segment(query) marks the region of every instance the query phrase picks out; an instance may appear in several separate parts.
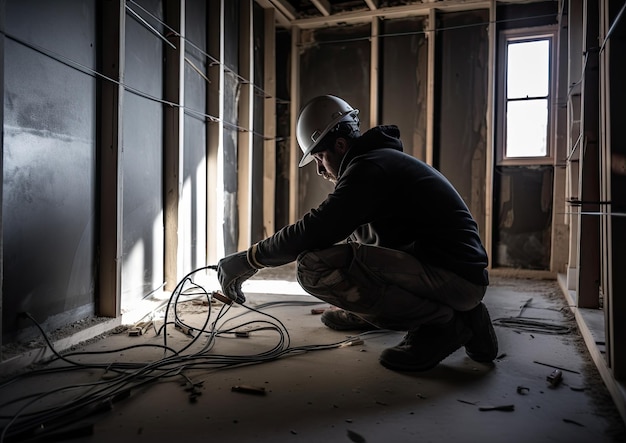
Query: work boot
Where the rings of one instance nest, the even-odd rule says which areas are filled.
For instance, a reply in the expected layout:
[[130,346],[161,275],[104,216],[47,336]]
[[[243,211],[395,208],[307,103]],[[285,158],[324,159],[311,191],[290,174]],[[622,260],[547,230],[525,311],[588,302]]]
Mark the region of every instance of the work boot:
[[459,316],[455,315],[452,320],[443,325],[434,325],[422,326],[414,331],[409,331],[404,338],[397,346],[385,349],[382,353],[379,360],[382,365],[389,369],[403,371],[425,371],[433,368],[449,355],[467,343],[472,338],[472,332]]
[[348,311],[341,309],[332,309],[322,312],[321,320],[326,326],[332,329],[342,331],[368,331],[378,329],[376,326],[366,321],[360,317]]
[[478,306],[471,310],[460,314],[464,321],[472,331],[472,337],[465,345],[466,354],[474,361],[485,363],[491,362],[497,357],[498,349],[498,344],[496,335],[486,306],[481,302]]

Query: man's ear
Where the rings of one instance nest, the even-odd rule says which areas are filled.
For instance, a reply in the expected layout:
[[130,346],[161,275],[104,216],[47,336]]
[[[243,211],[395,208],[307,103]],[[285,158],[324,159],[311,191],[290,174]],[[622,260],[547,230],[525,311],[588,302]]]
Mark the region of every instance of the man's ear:
[[339,154],[343,155],[347,152],[349,147],[348,142],[344,137],[338,137],[335,142],[335,149]]

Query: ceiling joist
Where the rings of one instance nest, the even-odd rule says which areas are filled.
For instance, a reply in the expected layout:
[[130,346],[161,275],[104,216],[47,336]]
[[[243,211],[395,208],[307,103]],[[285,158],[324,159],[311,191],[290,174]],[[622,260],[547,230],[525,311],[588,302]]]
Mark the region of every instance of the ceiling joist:
[[365,2],[370,9],[370,10],[374,10],[378,9],[378,0],[365,0]]
[[[288,29],[295,25],[301,29],[309,29],[334,26],[345,24],[356,24],[369,22],[375,18],[384,19],[394,19],[421,16],[428,16],[431,10],[446,12],[455,12],[479,9],[489,9],[493,4],[495,0],[439,0],[387,1],[383,3],[387,6],[381,7],[381,0],[343,1],[317,0],[255,0],[262,8],[275,8],[277,25]],[[512,3],[528,1],[529,0],[508,0]]]
[[331,15],[331,6],[328,0],[311,0],[311,3],[319,10],[322,15],[326,17]]
[[279,11],[287,17],[291,21],[295,20],[298,16],[296,9],[286,0],[269,0],[270,3]]
[[[376,6],[374,2],[367,1],[370,10],[360,10],[344,12],[338,12],[327,16],[303,18],[294,20],[290,25],[297,26],[302,29],[309,29],[322,27],[333,26],[340,24],[354,24],[368,22],[375,17],[386,19],[403,18],[415,16],[425,16],[429,14],[430,10],[435,9],[439,11],[454,12],[472,10],[485,8],[486,10],[491,6],[492,0],[443,0],[432,2],[418,2],[414,4],[373,9],[372,6]],[[371,7],[368,3],[372,3]]]
[[262,8],[267,9],[274,9],[275,13],[276,22],[280,27],[289,28],[291,27],[291,21],[294,19],[289,19],[280,9],[276,8],[272,1],[268,0],[255,0]]

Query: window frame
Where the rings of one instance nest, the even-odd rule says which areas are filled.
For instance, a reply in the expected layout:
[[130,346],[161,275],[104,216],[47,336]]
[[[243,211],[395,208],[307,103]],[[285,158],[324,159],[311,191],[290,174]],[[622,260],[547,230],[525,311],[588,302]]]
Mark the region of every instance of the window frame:
[[[541,26],[543,27],[523,28],[500,31],[498,39],[498,51],[499,57],[497,67],[498,71],[497,80],[497,96],[498,110],[497,114],[496,161],[497,165],[509,166],[528,165],[549,165],[554,163],[554,142],[555,114],[556,71],[556,47],[557,29],[553,26]],[[549,74],[548,109],[546,141],[546,156],[506,157],[506,120],[508,99],[507,98],[507,79],[508,49],[509,43],[537,41],[549,39]]]

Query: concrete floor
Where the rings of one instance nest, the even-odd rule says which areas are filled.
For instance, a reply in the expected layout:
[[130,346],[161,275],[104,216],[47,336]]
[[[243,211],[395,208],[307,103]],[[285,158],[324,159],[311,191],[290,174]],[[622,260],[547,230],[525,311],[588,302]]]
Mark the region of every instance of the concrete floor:
[[[364,344],[312,350],[316,345],[339,343],[347,339],[347,335],[324,327],[312,309],[329,307],[288,284],[279,291],[292,294],[272,294],[280,285],[272,275],[259,275],[246,287],[249,307],[262,307],[267,303],[278,302],[253,313],[241,306],[233,306],[223,318],[234,318],[220,328],[241,326],[238,331],[251,330],[249,337],[218,336],[200,368],[188,366],[183,375],[115,378],[113,373],[93,366],[23,378],[0,389],[0,415],[5,417],[0,423],[4,427],[25,403],[6,404],[7,400],[32,393],[47,394],[27,399],[39,408],[50,406],[53,411],[64,410],[63,416],[73,425],[73,434],[62,428],[36,441],[121,442],[314,442],[601,442],[626,441],[625,426],[587,352],[556,282],[541,280],[523,280],[494,276],[486,298],[500,343],[500,355],[493,366],[475,363],[460,349],[434,369],[423,373],[401,373],[387,370],[377,362],[380,351],[401,341],[402,333],[382,332],[361,336]],[[129,337],[122,327],[111,333],[73,349],[95,352],[68,357],[79,364],[162,362],[163,350],[156,347],[121,349],[139,344],[164,345],[164,335],[151,330],[138,337]],[[97,399],[118,394],[110,409],[80,417],[77,413],[88,411],[89,405],[70,411],[78,395],[88,392],[77,385],[99,379],[100,387],[89,387],[92,396],[102,387],[109,389]],[[183,305],[180,315],[185,324],[202,327],[210,309],[196,302]],[[171,326],[167,329],[167,345],[180,352],[193,340]],[[8,427],[4,442],[15,441],[8,436],[34,409],[28,408]],[[562,369],[562,382],[553,388],[546,379],[556,367]],[[285,354],[280,358],[252,365],[263,357],[260,352],[274,357],[278,349]],[[207,342],[204,336],[182,354],[191,354]],[[211,323],[216,320],[222,304],[211,304]],[[54,396],[53,390],[66,386],[77,386]],[[182,368],[183,358],[175,360],[169,368]],[[282,323],[285,328],[282,338],[273,328]],[[481,410],[504,405],[512,410]],[[238,392],[235,387],[252,387],[253,391]],[[69,366],[61,362],[52,362],[48,367]],[[238,357],[244,365],[229,367]],[[308,352],[292,352],[303,345]],[[252,330],[259,325],[267,329]]]

